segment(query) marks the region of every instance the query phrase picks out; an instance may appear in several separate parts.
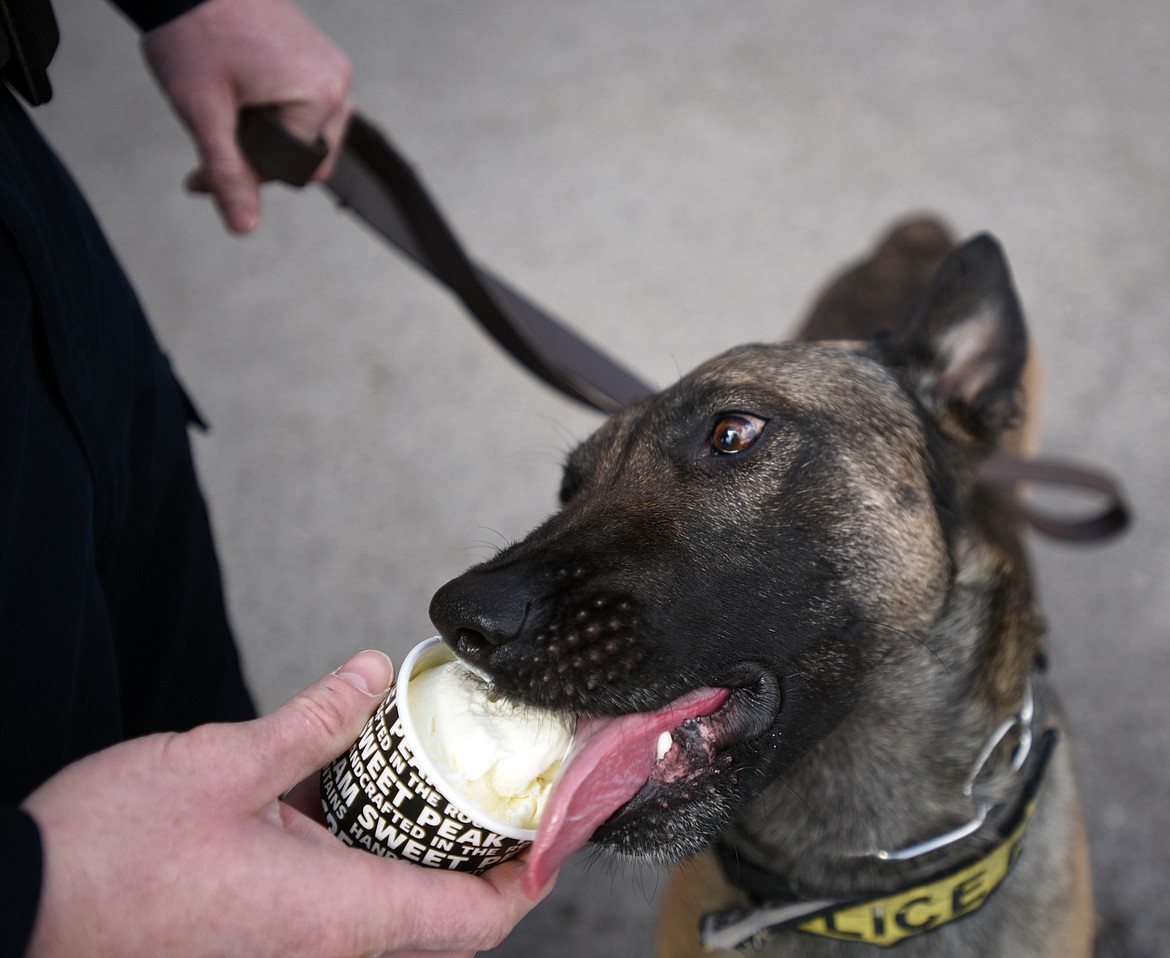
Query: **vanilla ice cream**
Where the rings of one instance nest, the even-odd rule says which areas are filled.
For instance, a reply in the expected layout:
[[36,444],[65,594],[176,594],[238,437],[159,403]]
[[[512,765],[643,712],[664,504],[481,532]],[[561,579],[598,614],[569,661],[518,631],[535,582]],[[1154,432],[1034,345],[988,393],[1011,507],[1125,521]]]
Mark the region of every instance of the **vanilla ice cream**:
[[535,829],[573,732],[571,719],[556,713],[511,702],[499,695],[457,661],[450,661],[413,675],[406,690],[415,732],[425,753],[466,799],[501,821],[522,829]]

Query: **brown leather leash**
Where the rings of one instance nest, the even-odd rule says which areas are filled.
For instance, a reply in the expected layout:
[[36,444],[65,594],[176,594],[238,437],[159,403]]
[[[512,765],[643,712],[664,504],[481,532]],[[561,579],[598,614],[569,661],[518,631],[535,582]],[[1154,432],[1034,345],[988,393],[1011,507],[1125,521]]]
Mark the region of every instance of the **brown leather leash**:
[[[490,335],[517,360],[550,385],[582,403],[609,414],[653,392],[641,379],[470,258],[409,162],[373,124],[359,114],[353,114],[333,174],[324,184],[337,198],[409,258],[449,288]],[[1005,507],[1043,533],[1065,541],[1100,541],[1118,534],[1129,524],[1130,512],[1119,482],[1102,472],[1073,462],[997,455],[984,462],[979,471],[980,484],[995,494]],[[237,136],[249,160],[264,175],[298,187],[305,185],[328,152],[323,142],[307,144],[286,131],[272,109],[253,109],[242,112]],[[1062,515],[1042,510],[1020,492],[1021,485],[1065,487],[1103,496],[1103,504],[1083,515]]]
[[[1123,531],[1129,524],[1130,512],[1120,484],[1117,480],[1101,471],[1070,461],[1047,458],[1023,458],[996,454],[983,462],[978,473],[981,484],[995,493],[1002,505],[1039,531],[1057,539],[1082,542],[1097,541],[1113,537]],[[1095,494],[1103,501],[1100,505],[1082,515],[1060,515],[1044,510],[1020,494],[1020,485],[1043,485],[1067,488]]]
[[[371,123],[356,113],[351,119],[332,174],[324,185],[346,206],[406,256],[448,286],[482,327],[511,355],[548,384],[582,403],[609,413],[653,392],[644,382],[539,307],[519,291],[472,261],[409,163]],[[269,110],[243,111],[237,136],[250,161],[261,173],[295,186],[304,186],[327,153],[324,143],[307,144],[290,134]]]

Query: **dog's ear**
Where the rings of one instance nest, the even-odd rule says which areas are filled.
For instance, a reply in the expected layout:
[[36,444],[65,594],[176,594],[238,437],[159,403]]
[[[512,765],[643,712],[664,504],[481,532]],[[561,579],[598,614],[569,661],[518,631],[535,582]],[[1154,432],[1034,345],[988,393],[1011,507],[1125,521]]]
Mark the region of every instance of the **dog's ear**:
[[902,372],[932,415],[948,433],[957,426],[968,439],[991,445],[1018,414],[1021,376],[1027,356],[1027,341],[1023,318],[1005,257],[997,241],[985,233],[961,245],[945,260],[906,328],[885,343],[886,362]]

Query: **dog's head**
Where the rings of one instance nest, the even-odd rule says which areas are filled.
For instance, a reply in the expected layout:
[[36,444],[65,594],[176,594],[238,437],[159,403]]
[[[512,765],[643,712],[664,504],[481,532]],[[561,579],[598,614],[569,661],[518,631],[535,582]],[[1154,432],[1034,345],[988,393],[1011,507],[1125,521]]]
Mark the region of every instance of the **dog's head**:
[[508,697],[581,716],[588,743],[567,766],[547,816],[550,869],[586,840],[660,860],[682,858],[707,844],[772,779],[803,756],[849,712],[873,659],[893,636],[926,636],[941,613],[955,574],[953,533],[973,494],[974,468],[1012,417],[1025,352],[1024,329],[1005,263],[995,241],[980,236],[950,256],[904,331],[871,342],[756,345],[735,349],[703,365],[674,386],[615,415],[568,457],[561,493],[562,508],[531,534],[438,590],[430,616],[447,642]]

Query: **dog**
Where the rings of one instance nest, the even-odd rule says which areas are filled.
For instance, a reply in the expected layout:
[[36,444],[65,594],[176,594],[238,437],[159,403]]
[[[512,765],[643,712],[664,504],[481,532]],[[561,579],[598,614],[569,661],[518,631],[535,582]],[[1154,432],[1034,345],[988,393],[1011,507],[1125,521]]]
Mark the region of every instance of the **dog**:
[[902,958],[1083,958],[1091,953],[1093,925],[1088,857],[1065,720],[1045,669],[1046,633],[1019,524],[977,480],[980,463],[1001,449],[1026,449],[1027,334],[1008,265],[997,240],[982,234],[959,245],[932,219],[916,219],[894,227],[869,258],[830,283],[794,341],[737,347],[698,367],[673,386],[616,413],[567,457],[558,511],[527,536],[443,586],[432,599],[430,616],[446,642],[503,696],[578,717],[576,742],[560,773],[526,866],[534,890],[583,844],[673,866],[659,929],[659,953],[671,958],[757,949],[765,955],[861,957],[897,943]]

